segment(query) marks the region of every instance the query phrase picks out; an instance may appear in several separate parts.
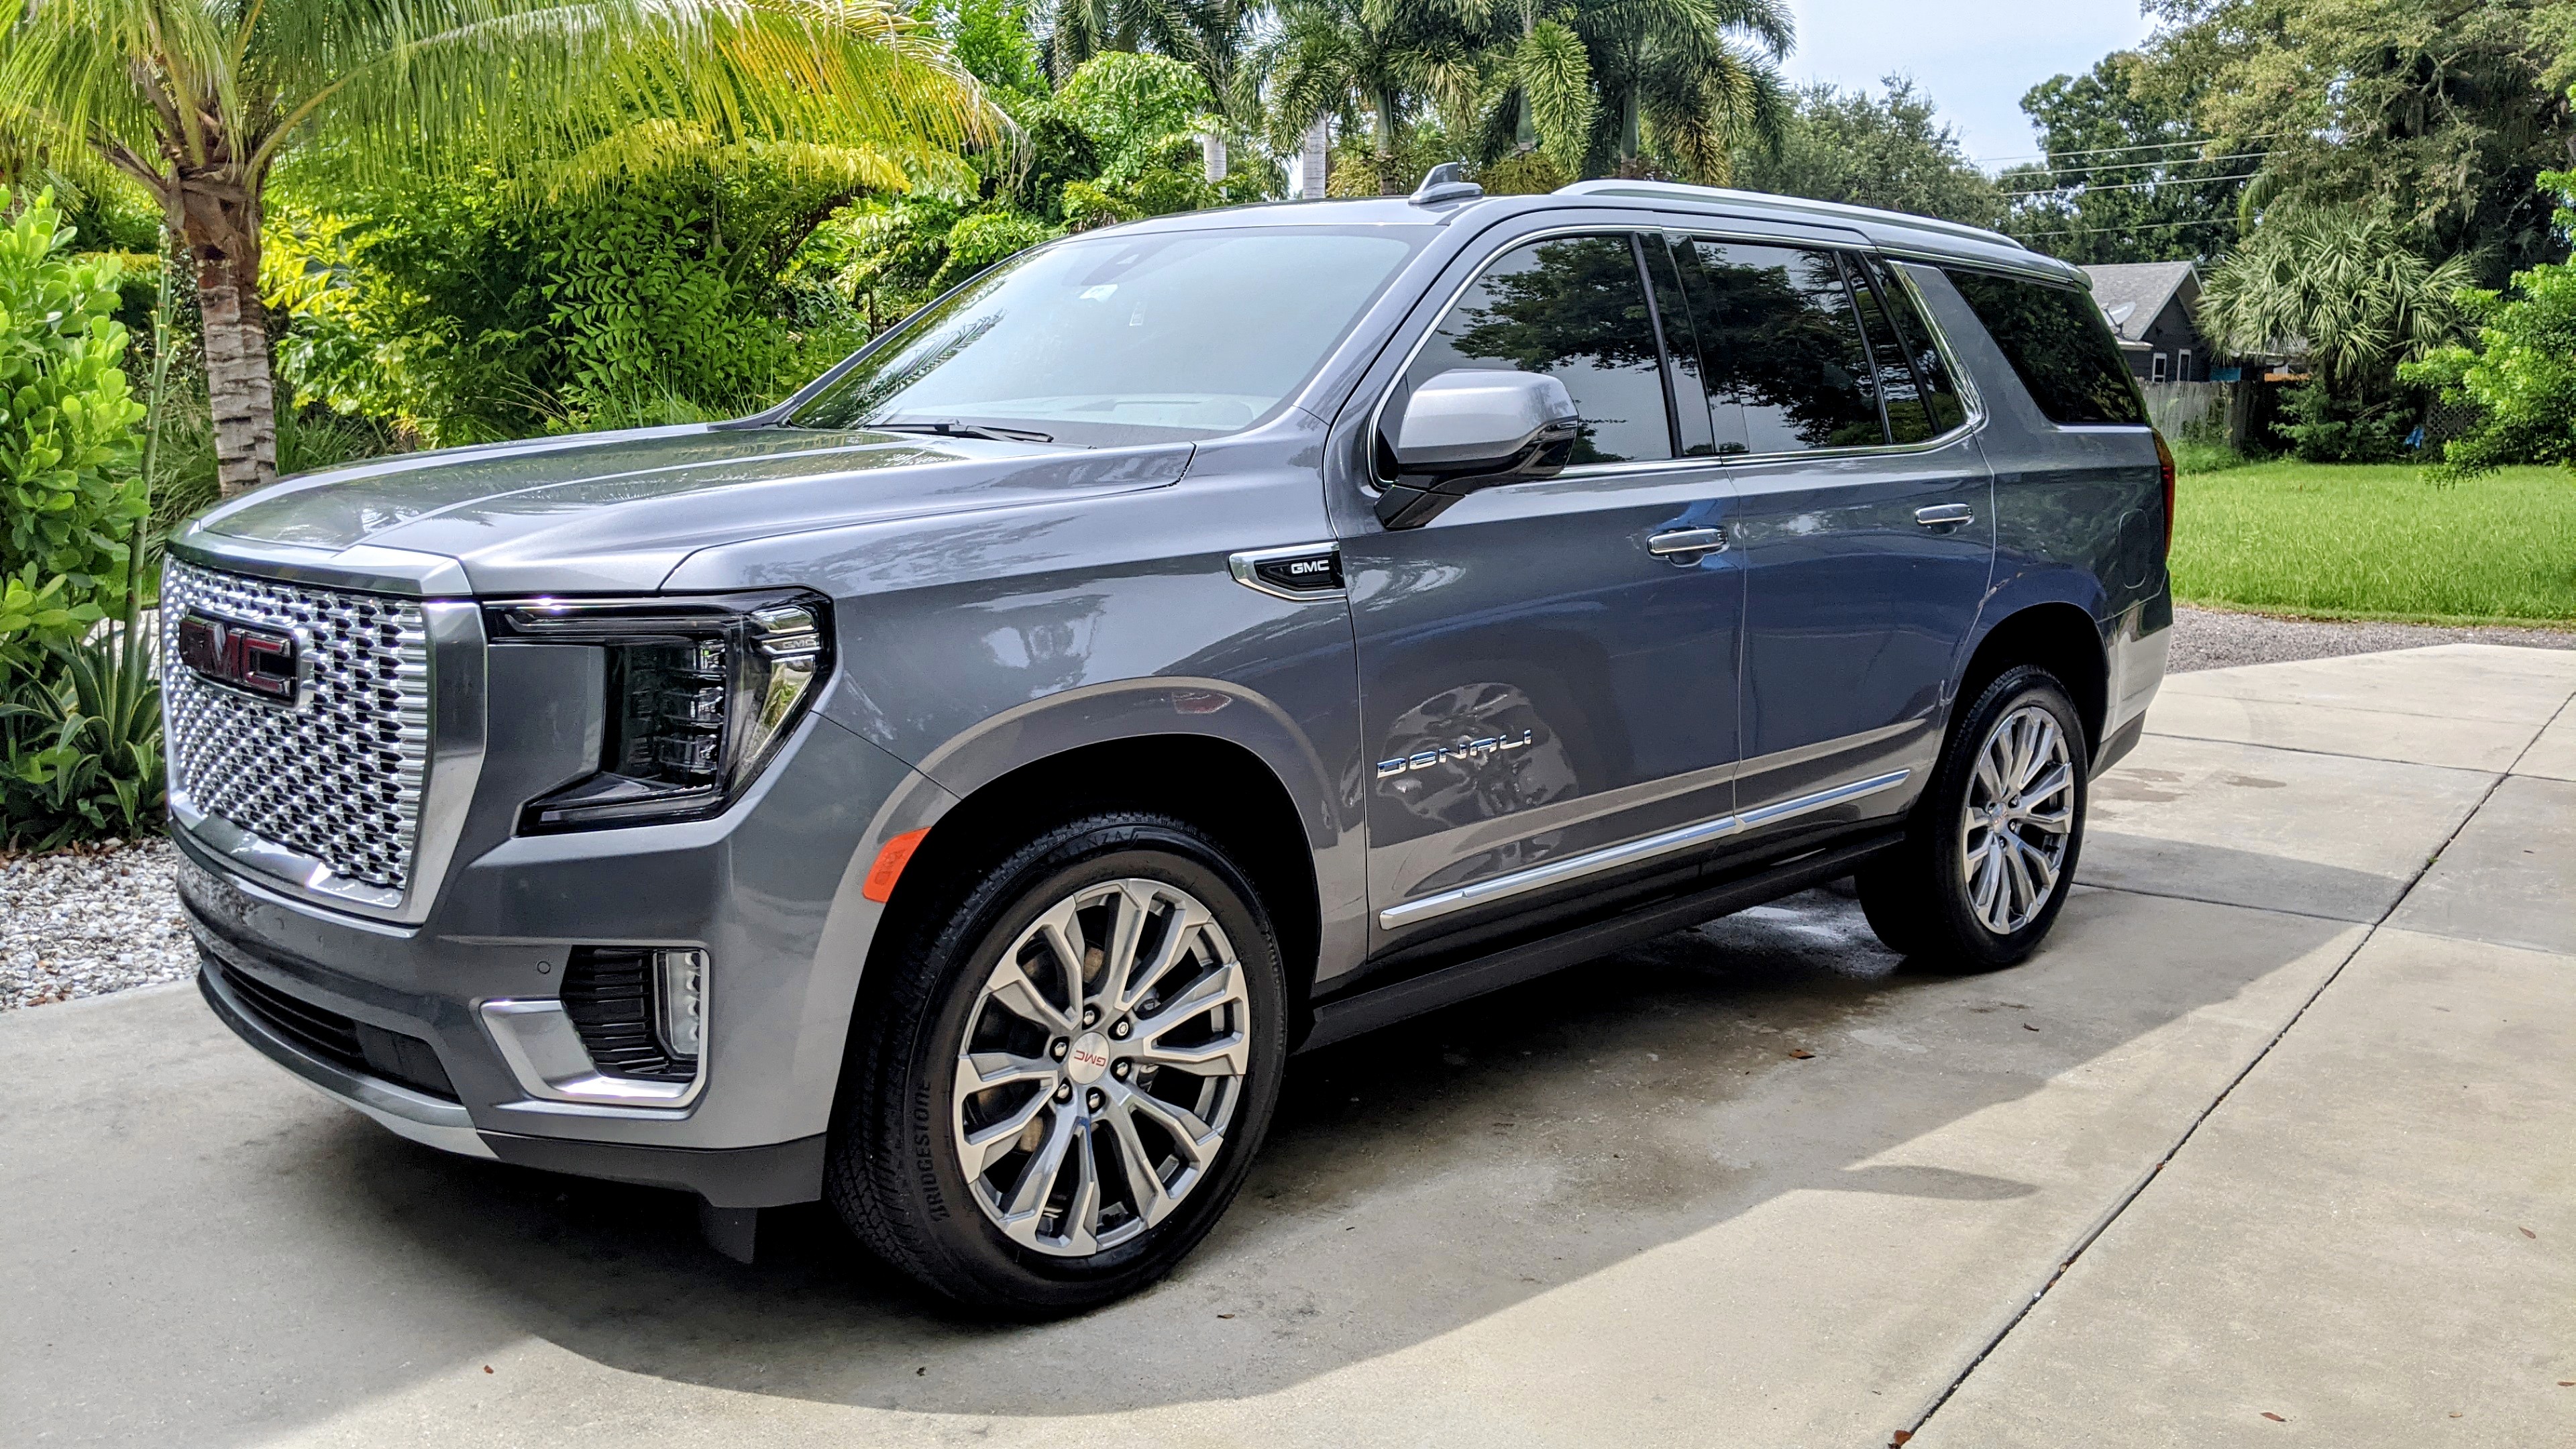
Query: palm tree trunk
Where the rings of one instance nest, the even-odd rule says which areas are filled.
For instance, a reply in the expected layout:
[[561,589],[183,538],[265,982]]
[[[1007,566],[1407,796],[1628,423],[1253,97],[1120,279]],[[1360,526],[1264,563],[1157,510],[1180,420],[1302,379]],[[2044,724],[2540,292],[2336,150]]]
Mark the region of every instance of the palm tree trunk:
[[1376,97],[1375,158],[1381,195],[1403,195],[1411,189],[1396,172],[1397,162],[1395,151],[1397,117],[1395,95],[1382,92]]
[[1642,176],[1639,87],[1632,82],[1623,93],[1618,171],[1619,177],[1632,179]]
[[[1537,149],[1539,143],[1539,135],[1534,116],[1533,100],[1525,78],[1519,89],[1517,118],[1515,130],[1515,150],[1524,153]],[[1534,34],[1535,20],[1535,7],[1525,3],[1522,13],[1522,32],[1523,54],[1526,55],[1528,43]]]
[[277,478],[274,389],[264,307],[259,292],[259,210],[255,191],[226,175],[201,173],[181,175],[183,236],[197,272],[206,375],[216,443],[218,481],[223,498],[232,498]]

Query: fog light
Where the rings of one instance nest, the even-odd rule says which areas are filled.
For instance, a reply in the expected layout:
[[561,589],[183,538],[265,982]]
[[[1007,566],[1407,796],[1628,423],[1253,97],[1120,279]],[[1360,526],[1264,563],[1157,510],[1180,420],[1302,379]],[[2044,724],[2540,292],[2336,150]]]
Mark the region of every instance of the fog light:
[[666,1053],[673,1059],[694,1059],[701,1055],[704,1031],[706,953],[699,950],[663,950],[655,952],[656,1032]]

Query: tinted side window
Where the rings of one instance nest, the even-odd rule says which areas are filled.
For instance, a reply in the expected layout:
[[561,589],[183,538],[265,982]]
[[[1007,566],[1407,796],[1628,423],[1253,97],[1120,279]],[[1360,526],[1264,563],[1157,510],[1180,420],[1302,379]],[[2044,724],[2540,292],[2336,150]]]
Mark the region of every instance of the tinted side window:
[[1923,390],[1906,347],[1897,332],[1877,279],[1861,257],[1846,254],[1843,260],[1863,316],[1863,322],[1874,359],[1876,390],[1883,407],[1891,441],[1902,444],[1926,441],[1936,432],[1922,395]]
[[1630,237],[1622,234],[1554,239],[1522,245],[1503,254],[1461,296],[1406,372],[1407,391],[1452,367],[1526,371],[1552,374],[1564,383],[1579,412],[1582,428],[1571,460],[1577,464],[1671,458],[1674,452],[1656,331]]
[[1912,295],[1888,263],[1872,259],[1867,266],[1915,372],[1935,437],[1964,423],[1967,411],[1946,361]]
[[1953,270],[1946,274],[1970,304],[2046,417],[2060,424],[2145,424],[2148,420],[2143,403],[2108,326],[2089,294],[2073,288],[1980,272]]
[[[1712,428],[1712,411],[1690,317],[1688,297],[1681,283],[1680,265],[1666,237],[1645,234],[1640,239],[1658,322],[1665,344],[1665,361],[1671,383],[1677,442],[1682,456],[1709,456],[1722,451]],[[1740,443],[1723,451],[1742,452]]]
[[1699,239],[1688,249],[1694,260],[1692,319],[1703,354],[1707,384],[1722,413],[1729,405],[1740,410],[1745,448],[1756,454],[1884,444],[1885,435],[1874,393],[1874,369],[1836,258],[1830,251]]

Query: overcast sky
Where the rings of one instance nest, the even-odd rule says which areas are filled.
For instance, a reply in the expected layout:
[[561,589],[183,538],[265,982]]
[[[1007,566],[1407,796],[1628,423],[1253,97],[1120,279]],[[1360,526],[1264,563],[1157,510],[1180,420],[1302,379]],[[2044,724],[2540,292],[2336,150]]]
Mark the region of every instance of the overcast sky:
[[1893,70],[1910,74],[1957,128],[1968,155],[1986,167],[2034,151],[2036,140],[2017,103],[2027,88],[2059,73],[2081,73],[2110,51],[2137,44],[2151,28],[2133,0],[1790,0],[1798,20],[1798,44],[1782,69],[1794,83],[1821,80],[1876,90],[1879,78]]

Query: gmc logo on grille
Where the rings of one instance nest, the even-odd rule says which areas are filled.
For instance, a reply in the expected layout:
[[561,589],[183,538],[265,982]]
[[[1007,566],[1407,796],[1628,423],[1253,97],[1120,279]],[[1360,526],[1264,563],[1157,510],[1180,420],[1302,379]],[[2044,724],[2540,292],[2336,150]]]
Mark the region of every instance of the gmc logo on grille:
[[285,631],[211,617],[192,611],[184,615],[178,625],[178,653],[182,664],[209,681],[271,701],[292,702],[298,694],[298,650],[295,636]]

